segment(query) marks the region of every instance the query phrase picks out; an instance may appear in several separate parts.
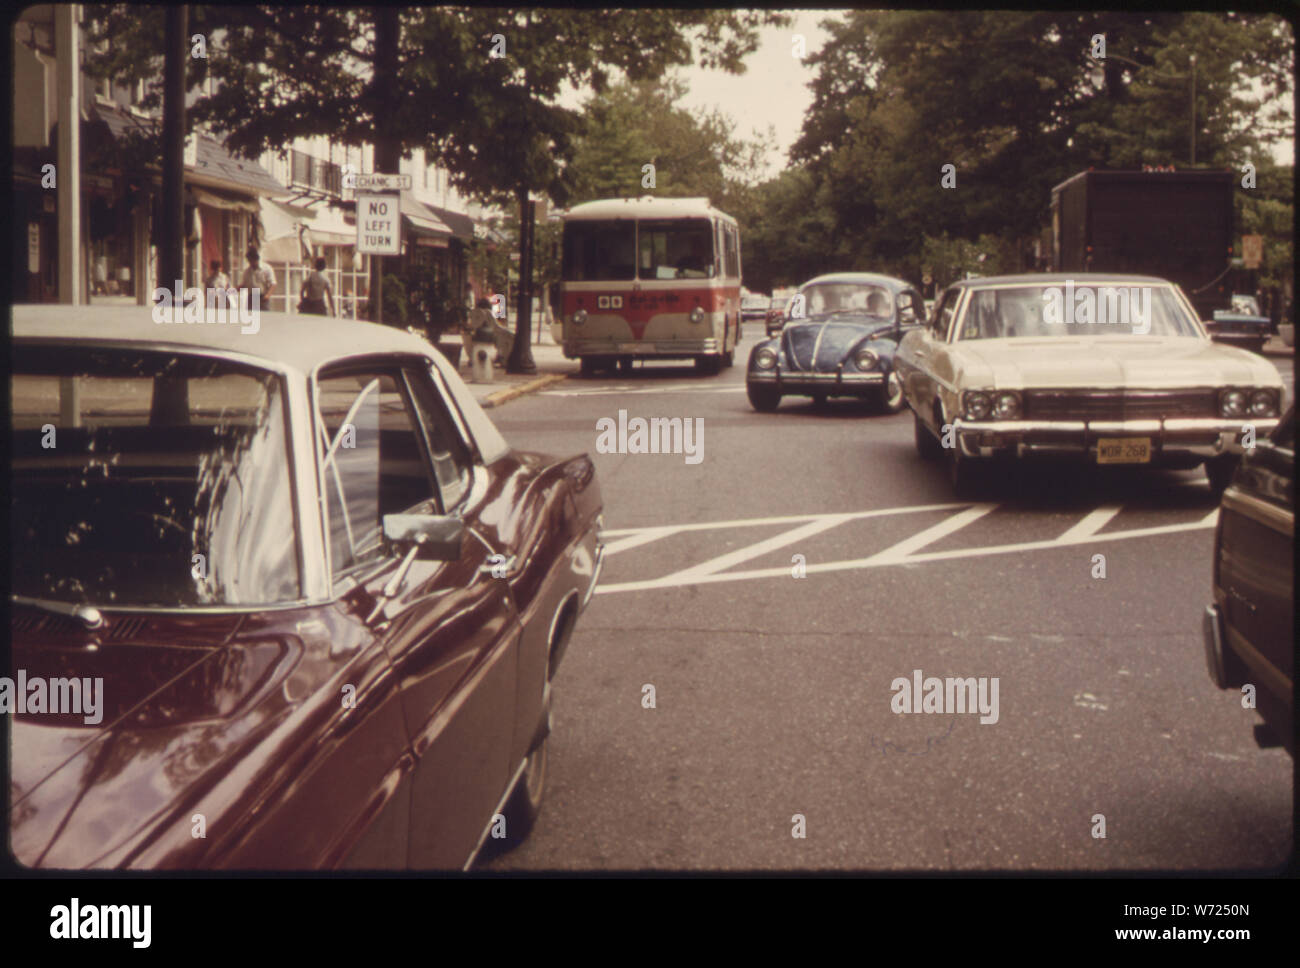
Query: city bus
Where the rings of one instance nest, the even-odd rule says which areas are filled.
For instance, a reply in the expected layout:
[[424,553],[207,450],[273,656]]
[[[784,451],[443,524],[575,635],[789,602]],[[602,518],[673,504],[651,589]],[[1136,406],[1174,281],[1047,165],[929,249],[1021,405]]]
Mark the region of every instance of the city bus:
[[615,366],[626,373],[635,359],[692,359],[699,373],[715,374],[732,363],[741,331],[740,301],[741,273],[739,228],[735,219],[711,206],[707,198],[654,198],[595,200],[563,212],[562,274],[559,298],[564,356],[579,359],[584,375]]

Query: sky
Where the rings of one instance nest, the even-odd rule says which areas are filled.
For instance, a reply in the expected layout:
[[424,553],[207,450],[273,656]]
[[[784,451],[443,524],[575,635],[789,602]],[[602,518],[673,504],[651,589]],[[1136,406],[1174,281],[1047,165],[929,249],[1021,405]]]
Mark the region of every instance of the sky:
[[[803,34],[808,54],[820,50],[830,35],[818,26],[822,20],[840,17],[841,10],[791,10],[794,21],[789,28],[763,28],[759,31],[760,47],[745,60],[748,70],[744,75],[732,75],[720,70],[706,70],[697,66],[681,69],[680,75],[689,85],[689,92],[681,104],[690,109],[718,109],[736,123],[736,136],[751,138],[755,131],[765,132],[769,125],[775,128],[778,148],[769,154],[765,179],[774,177],[788,166],[787,148],[800,136],[804,114],[812,104],[812,92],[808,86],[816,72],[792,55],[794,34]],[[1273,159],[1280,164],[1292,164],[1294,160],[1294,142],[1280,142],[1273,147]]]

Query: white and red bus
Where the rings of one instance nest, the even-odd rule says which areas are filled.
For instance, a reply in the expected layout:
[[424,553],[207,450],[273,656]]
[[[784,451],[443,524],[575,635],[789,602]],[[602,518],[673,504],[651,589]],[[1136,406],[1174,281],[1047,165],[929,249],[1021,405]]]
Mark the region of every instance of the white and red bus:
[[562,277],[559,302],[564,356],[581,360],[584,375],[615,365],[626,372],[634,359],[693,359],[699,372],[716,374],[722,366],[732,366],[741,331],[740,301],[741,271],[739,228],[734,218],[712,207],[707,198],[655,198],[598,200],[575,206],[564,214]]

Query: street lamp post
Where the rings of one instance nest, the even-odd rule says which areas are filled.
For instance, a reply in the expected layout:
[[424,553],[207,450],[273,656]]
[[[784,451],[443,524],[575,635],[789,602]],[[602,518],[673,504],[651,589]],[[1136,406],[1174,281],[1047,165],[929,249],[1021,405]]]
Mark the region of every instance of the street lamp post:
[[[1169,80],[1190,80],[1190,108],[1191,126],[1189,135],[1190,157],[1190,164],[1195,167],[1196,161],[1196,54],[1190,54],[1190,73],[1185,75],[1171,74],[1155,71],[1133,60],[1118,54],[1108,53],[1107,57],[1112,58],[1141,69],[1147,74]],[[1104,72],[1095,59],[1090,58],[1095,63],[1091,73],[1092,82],[1099,90],[1104,83]]]

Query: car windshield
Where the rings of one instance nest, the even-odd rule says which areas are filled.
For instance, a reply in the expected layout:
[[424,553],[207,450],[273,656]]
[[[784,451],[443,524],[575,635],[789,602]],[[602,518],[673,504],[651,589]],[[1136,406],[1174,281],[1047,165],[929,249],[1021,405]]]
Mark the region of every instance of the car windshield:
[[[894,310],[893,296],[888,289],[877,285],[849,283],[821,283],[805,287],[800,293],[804,298],[804,312],[809,318],[839,314],[848,314],[874,317],[884,320],[892,319]],[[792,314],[796,307],[792,306]]]
[[20,344],[14,346],[11,384],[12,528],[12,590],[15,595],[67,603],[124,607],[172,607],[276,604],[300,598],[299,558],[287,452],[286,415],[280,377],[263,370],[198,355],[159,351]]
[[980,289],[973,292],[963,318],[959,339],[1028,338],[1127,335],[1202,338],[1194,319],[1170,286],[1079,285],[1071,284]]

